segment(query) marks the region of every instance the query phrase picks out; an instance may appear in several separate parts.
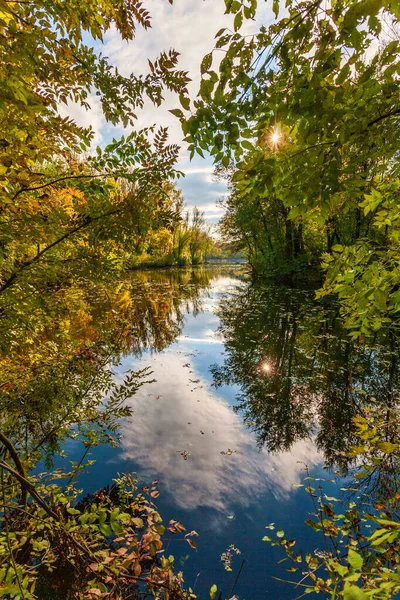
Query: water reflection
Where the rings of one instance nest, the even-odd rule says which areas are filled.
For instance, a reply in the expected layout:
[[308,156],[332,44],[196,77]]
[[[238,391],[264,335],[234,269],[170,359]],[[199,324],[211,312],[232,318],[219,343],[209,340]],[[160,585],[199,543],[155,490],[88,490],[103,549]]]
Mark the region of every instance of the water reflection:
[[159,352],[172,343],[182,331],[185,315],[189,313],[196,315],[201,311],[205,292],[209,289],[212,273],[205,269],[196,269],[185,271],[177,269],[165,271],[143,271],[135,273],[131,281],[131,292],[132,312],[129,325],[130,333],[129,353],[140,353],[145,349],[149,349]]
[[[121,381],[128,371],[150,366],[155,383],[143,387],[128,401],[134,412],[131,420],[122,424],[120,448],[96,447],[91,456],[98,462],[79,481],[86,494],[110,482],[119,472],[136,471],[142,483],[160,478],[161,495],[157,502],[165,518],[176,517],[200,532],[199,551],[184,567],[194,582],[200,570],[205,574],[199,590],[206,598],[211,584],[226,577],[219,559],[231,542],[240,547],[247,566],[237,591],[241,598],[292,598],[292,593],[272,581],[272,576],[288,576],[276,566],[277,557],[261,542],[267,524],[273,520],[299,541],[299,549],[315,546],[303,521],[309,517],[308,497],[292,486],[302,480],[302,461],[317,470],[323,459],[345,463],[342,453],[353,440],[353,417],[370,405],[384,405],[390,414],[398,404],[398,341],[395,334],[382,335],[373,345],[353,345],[341,327],[336,307],[313,303],[311,293],[252,285],[217,269],[134,272],[122,282],[93,287],[73,285],[60,291],[60,297],[51,306],[43,296],[42,305],[21,315],[20,328],[6,329],[13,309],[0,313],[3,336],[0,373],[7,384],[1,388],[0,404],[5,430],[26,451],[48,440],[50,452],[56,449],[53,435],[66,437],[88,403],[87,390],[101,401],[117,364]],[[397,486],[398,460],[365,486],[386,486],[389,477]],[[80,461],[82,445],[69,445],[70,459]],[[227,581],[224,589],[229,590],[233,581]]]
[[271,455],[265,450],[258,452],[251,434],[243,428],[240,417],[232,411],[223,396],[210,392],[202,373],[189,363],[187,354],[172,350],[151,361],[142,362],[140,366],[149,365],[158,383],[142,390],[133,398],[134,417],[131,423],[123,425],[122,436],[122,458],[132,460],[138,464],[144,477],[157,473],[162,475],[164,484],[180,507],[191,509],[204,505],[226,512],[233,503],[245,508],[257,501],[269,489],[276,498],[287,498],[293,491],[293,484],[300,481],[303,466],[298,461],[304,461],[311,465],[321,462],[321,457],[310,440],[296,442],[291,452]]
[[[309,550],[316,545],[305,522],[311,509],[307,495],[292,486],[302,481],[304,461],[318,476],[323,459],[345,461],[341,453],[353,439],[353,416],[375,402],[395,407],[398,386],[397,339],[393,334],[377,340],[374,346],[352,344],[341,326],[336,307],[313,303],[311,293],[251,285],[221,271],[201,270],[188,271],[163,271],[135,273],[118,290],[107,292],[112,301],[99,294],[86,304],[91,326],[90,349],[94,356],[106,348],[113,358],[103,369],[121,362],[117,376],[122,380],[127,371],[150,367],[155,383],[141,388],[129,401],[134,416],[122,425],[120,447],[113,451],[103,445],[93,450],[92,457],[97,461],[80,482],[86,493],[109,483],[119,472],[136,471],[142,484],[159,478],[161,494],[156,503],[165,518],[177,518],[200,533],[198,554],[192,554],[183,567],[188,581],[195,582],[200,571],[203,575],[196,590],[205,598],[216,581],[225,592],[233,586],[220,562],[220,556],[232,542],[241,549],[247,567],[237,589],[240,599],[293,598],[292,590],[274,582],[272,576],[287,577],[284,568],[276,565],[277,555],[261,541],[268,523],[274,521],[298,540],[299,550]],[[92,375],[91,362],[85,362],[86,370],[72,374],[87,383]],[[81,447],[69,457],[79,461]]]
[[0,406],[2,429],[25,453],[42,451],[49,455],[60,451],[59,441],[70,434],[71,426],[86,418],[93,421],[91,410],[95,410],[112,386],[113,369],[125,355],[140,357],[144,351],[161,351],[173,342],[181,333],[186,312],[196,315],[201,309],[200,293],[206,294],[213,275],[209,270],[197,269],[185,271],[174,270],[158,273],[144,271],[127,275],[124,280],[94,283],[86,281],[73,281],[56,289],[50,288],[39,297],[27,298],[25,303],[0,305],[0,379]]
[[221,301],[218,312],[221,322],[219,333],[226,350],[226,357],[222,365],[213,365],[214,386],[237,384],[241,387],[236,399],[238,412],[243,415],[249,427],[256,432],[259,445],[273,451],[290,449],[296,442],[314,437],[318,448],[323,452],[328,463],[344,463],[343,453],[353,441],[354,425],[352,419],[368,405],[377,401],[382,405],[390,407],[398,396],[399,370],[398,366],[399,340],[394,332],[383,334],[370,345],[352,343],[341,325],[336,306],[312,302],[312,293],[251,285],[241,285]]

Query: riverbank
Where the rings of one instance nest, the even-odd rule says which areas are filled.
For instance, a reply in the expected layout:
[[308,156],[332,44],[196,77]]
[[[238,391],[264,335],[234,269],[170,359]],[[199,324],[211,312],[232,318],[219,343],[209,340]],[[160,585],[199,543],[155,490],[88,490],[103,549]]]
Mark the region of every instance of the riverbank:
[[132,265],[127,268],[128,271],[136,271],[154,269],[182,269],[182,270],[194,268],[229,266],[248,267],[250,272],[250,265],[246,260],[226,259],[211,259],[213,260],[208,260],[198,263],[179,264],[175,263],[166,263],[161,260],[149,261],[145,261]]

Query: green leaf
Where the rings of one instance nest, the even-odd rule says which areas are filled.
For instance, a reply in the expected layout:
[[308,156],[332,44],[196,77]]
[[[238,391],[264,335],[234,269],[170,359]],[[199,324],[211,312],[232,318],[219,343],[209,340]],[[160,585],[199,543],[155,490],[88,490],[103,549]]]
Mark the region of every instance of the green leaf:
[[202,79],[200,86],[200,94],[202,98],[206,101],[210,99],[211,95],[211,91],[212,92],[214,87],[214,83],[209,79]]
[[360,571],[362,567],[363,563],[363,559],[361,555],[353,549],[349,548],[348,557],[348,562],[354,570]]
[[346,64],[341,70],[337,78],[336,79],[336,83],[337,85],[341,85],[346,79],[348,76],[350,72],[350,68],[349,64]]
[[344,600],[369,600],[369,598],[363,590],[357,587],[346,582],[343,591],[343,596]]
[[175,116],[181,119],[184,115],[181,109],[170,109],[169,112]]
[[346,566],[339,563],[335,561],[333,561],[329,563],[329,566],[333,568],[341,577],[343,577],[348,573],[348,569]]
[[239,0],[225,0],[226,12],[229,13],[236,13],[241,8],[241,4]]
[[190,101],[189,97],[183,94],[182,93],[179,97],[180,102],[182,106],[185,110],[189,110],[190,108]]
[[210,589],[209,596],[210,594],[210,599],[213,600],[215,598],[217,591],[217,585],[213,584]]
[[390,442],[380,441],[377,444],[378,448],[387,454],[390,454],[399,449],[399,444],[394,444]]
[[102,534],[107,537],[111,535],[112,533],[111,527],[104,523],[100,523],[98,526],[99,529]]
[[118,535],[122,533],[123,529],[123,527],[119,521],[117,520],[111,520],[110,522],[111,528],[114,533]]
[[255,149],[253,145],[248,141],[247,140],[243,140],[241,143],[242,147],[250,151],[254,151]]
[[385,312],[386,310],[387,296],[385,292],[378,288],[376,288],[373,292],[373,296],[377,306],[382,312]]
[[203,74],[209,70],[212,64],[212,53],[210,53],[205,55],[201,63],[201,68],[200,66],[201,74]]
[[234,30],[237,31],[240,29],[243,23],[243,14],[242,12],[238,12],[235,17],[234,22]]
[[277,537],[282,538],[283,538],[285,534],[283,530],[278,530],[276,533]]

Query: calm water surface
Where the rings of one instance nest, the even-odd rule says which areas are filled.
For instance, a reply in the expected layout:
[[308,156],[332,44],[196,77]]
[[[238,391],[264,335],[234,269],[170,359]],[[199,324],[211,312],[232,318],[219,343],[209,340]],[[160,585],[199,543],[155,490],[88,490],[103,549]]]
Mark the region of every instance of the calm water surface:
[[[243,560],[243,568],[233,592],[242,600],[287,599],[296,597],[300,593],[273,578],[288,576],[283,565],[276,564],[284,555],[261,539],[271,532],[265,527],[272,522],[285,531],[288,538],[296,538],[299,552],[316,548],[321,542],[304,522],[313,510],[304,488],[295,487],[303,480],[305,462],[315,476],[328,476],[323,467],[324,461],[333,462],[352,440],[351,420],[357,409],[357,402],[374,388],[389,385],[393,350],[358,348],[350,344],[338,321],[336,308],[313,303],[312,293],[251,285],[238,270],[209,269],[190,272],[145,272],[133,276],[133,285],[137,287],[137,301],[132,309],[139,342],[132,353],[124,357],[116,375],[122,379],[127,370],[149,367],[156,382],[144,385],[130,401],[134,413],[132,419],[121,426],[121,444],[116,450],[102,445],[91,453],[96,462],[81,478],[80,485],[87,494],[109,484],[120,472],[136,472],[141,486],[159,479],[157,505],[165,522],[172,518],[182,521],[188,531],[197,530],[197,552],[175,536],[166,545],[184,571],[185,581],[202,598],[208,598],[209,587],[215,582],[223,597],[228,599]],[[220,556],[232,543],[242,553],[232,559],[232,573],[225,570]],[[69,459],[78,460],[82,449],[71,444]]]

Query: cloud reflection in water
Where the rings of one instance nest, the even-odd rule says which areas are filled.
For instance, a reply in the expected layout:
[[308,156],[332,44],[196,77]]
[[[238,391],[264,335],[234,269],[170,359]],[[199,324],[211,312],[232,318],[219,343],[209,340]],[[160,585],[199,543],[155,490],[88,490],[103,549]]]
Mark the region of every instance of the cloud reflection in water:
[[[157,476],[168,489],[177,504],[183,508],[210,507],[226,512],[234,504],[246,507],[259,500],[261,494],[270,492],[278,499],[285,499],[294,491],[293,484],[301,481],[304,475],[302,461],[311,466],[323,462],[312,441],[300,441],[294,444],[291,452],[270,455],[264,450],[258,451],[252,433],[244,427],[240,417],[215,393],[208,390],[200,375],[187,366],[188,358],[172,347],[167,352],[144,361],[139,367],[150,365],[157,383],[143,387],[131,401],[134,411],[132,422],[124,425],[122,431],[122,459],[134,461],[140,468],[142,475]],[[186,461],[180,453],[185,451],[190,453]]]

